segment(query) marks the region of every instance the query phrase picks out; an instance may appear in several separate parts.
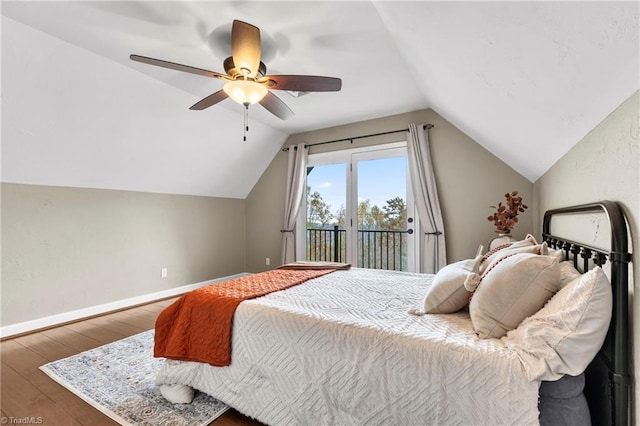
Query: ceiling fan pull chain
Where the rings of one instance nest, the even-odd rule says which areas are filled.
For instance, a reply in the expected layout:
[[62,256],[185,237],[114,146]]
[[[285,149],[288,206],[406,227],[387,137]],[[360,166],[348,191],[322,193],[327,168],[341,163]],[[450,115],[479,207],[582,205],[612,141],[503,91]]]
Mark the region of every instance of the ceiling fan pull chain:
[[249,103],[244,103],[245,108],[244,115],[244,134],[243,141],[245,141],[246,143],[247,137],[246,135],[249,129],[248,124],[248,111]]

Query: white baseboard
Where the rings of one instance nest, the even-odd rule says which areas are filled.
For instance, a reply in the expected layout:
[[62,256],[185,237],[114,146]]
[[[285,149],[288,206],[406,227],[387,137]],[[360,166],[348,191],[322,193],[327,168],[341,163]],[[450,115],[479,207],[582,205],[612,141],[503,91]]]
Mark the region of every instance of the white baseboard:
[[10,325],[0,327],[0,338],[4,338],[66,323],[114,311],[179,295],[204,286],[214,284],[244,276],[250,273],[240,273],[229,276],[203,282],[192,284],[121,300],[99,305],[58,314]]

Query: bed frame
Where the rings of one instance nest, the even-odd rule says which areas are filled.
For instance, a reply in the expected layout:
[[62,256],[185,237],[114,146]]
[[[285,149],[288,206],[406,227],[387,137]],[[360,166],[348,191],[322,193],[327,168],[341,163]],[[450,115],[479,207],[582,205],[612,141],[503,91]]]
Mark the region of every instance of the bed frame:
[[[629,265],[631,258],[628,248],[628,234],[626,221],[622,209],[616,202],[603,201],[597,203],[587,204],[547,211],[544,216],[543,225],[543,239],[550,247],[564,250],[566,259],[572,259],[575,267],[584,272],[594,265],[603,265],[608,261],[611,267],[611,280],[613,296],[613,310],[611,322],[606,338],[600,351],[585,372],[586,383],[584,393],[589,404],[592,425],[619,426],[630,425],[632,420],[631,409],[631,400],[633,393],[632,338],[630,324],[632,323],[630,303]],[[568,214],[603,213],[607,216],[611,229],[611,248],[599,248],[576,242],[551,234],[551,221],[554,216]]]

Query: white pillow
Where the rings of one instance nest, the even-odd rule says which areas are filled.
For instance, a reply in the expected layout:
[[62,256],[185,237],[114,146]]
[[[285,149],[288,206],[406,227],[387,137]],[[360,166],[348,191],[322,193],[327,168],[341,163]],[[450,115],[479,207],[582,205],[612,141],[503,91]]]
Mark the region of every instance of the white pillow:
[[541,247],[542,246],[538,245],[534,237],[528,234],[525,239],[505,245],[499,246],[494,249],[487,252],[481,260],[479,271],[481,275],[489,268],[491,264],[504,257],[517,252],[542,254],[540,253]]
[[579,276],[561,290],[536,314],[524,320],[515,330],[511,331],[502,339],[504,344],[515,352],[521,361],[528,379],[554,381],[565,375],[577,376],[583,372],[599,351],[607,334],[612,312],[612,297],[611,286],[606,276],[600,267],[595,268]]
[[479,256],[474,259],[463,260],[446,266],[439,270],[434,278],[433,282],[426,295],[424,301],[424,312],[429,313],[443,314],[456,312],[467,306],[469,299],[469,293],[465,288],[465,281],[475,279],[480,280],[477,274],[481,256]]
[[573,266],[573,261],[561,261],[559,265],[560,269],[560,288],[563,288],[571,282],[582,274]]
[[480,274],[483,275],[487,274],[492,268],[504,258],[519,253],[528,253],[538,255],[547,255],[548,251],[547,243],[543,242],[542,244],[539,244],[527,246],[522,246],[514,248],[510,247],[505,249],[489,258],[489,261],[485,263],[481,263],[480,270]]
[[564,250],[560,249],[548,248],[548,255],[558,257],[559,261],[560,262],[566,261],[565,260],[565,254]]
[[510,330],[514,329],[527,317],[536,313],[558,291],[560,275],[557,258],[528,253],[518,253],[503,258],[491,266],[474,293],[469,306],[470,315],[473,327],[480,338],[499,338],[503,336]]

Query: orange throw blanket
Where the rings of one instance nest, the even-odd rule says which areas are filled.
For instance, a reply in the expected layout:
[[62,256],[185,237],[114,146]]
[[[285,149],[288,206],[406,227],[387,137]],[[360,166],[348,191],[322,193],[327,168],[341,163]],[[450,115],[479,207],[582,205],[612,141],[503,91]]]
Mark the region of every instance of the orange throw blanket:
[[244,300],[258,297],[296,285],[313,278],[333,272],[335,269],[315,270],[282,270],[278,269],[247,276],[194,290],[184,295],[161,312],[156,322],[154,356],[178,360],[201,362],[217,366],[228,366],[231,362],[231,336],[234,314],[237,307]]

